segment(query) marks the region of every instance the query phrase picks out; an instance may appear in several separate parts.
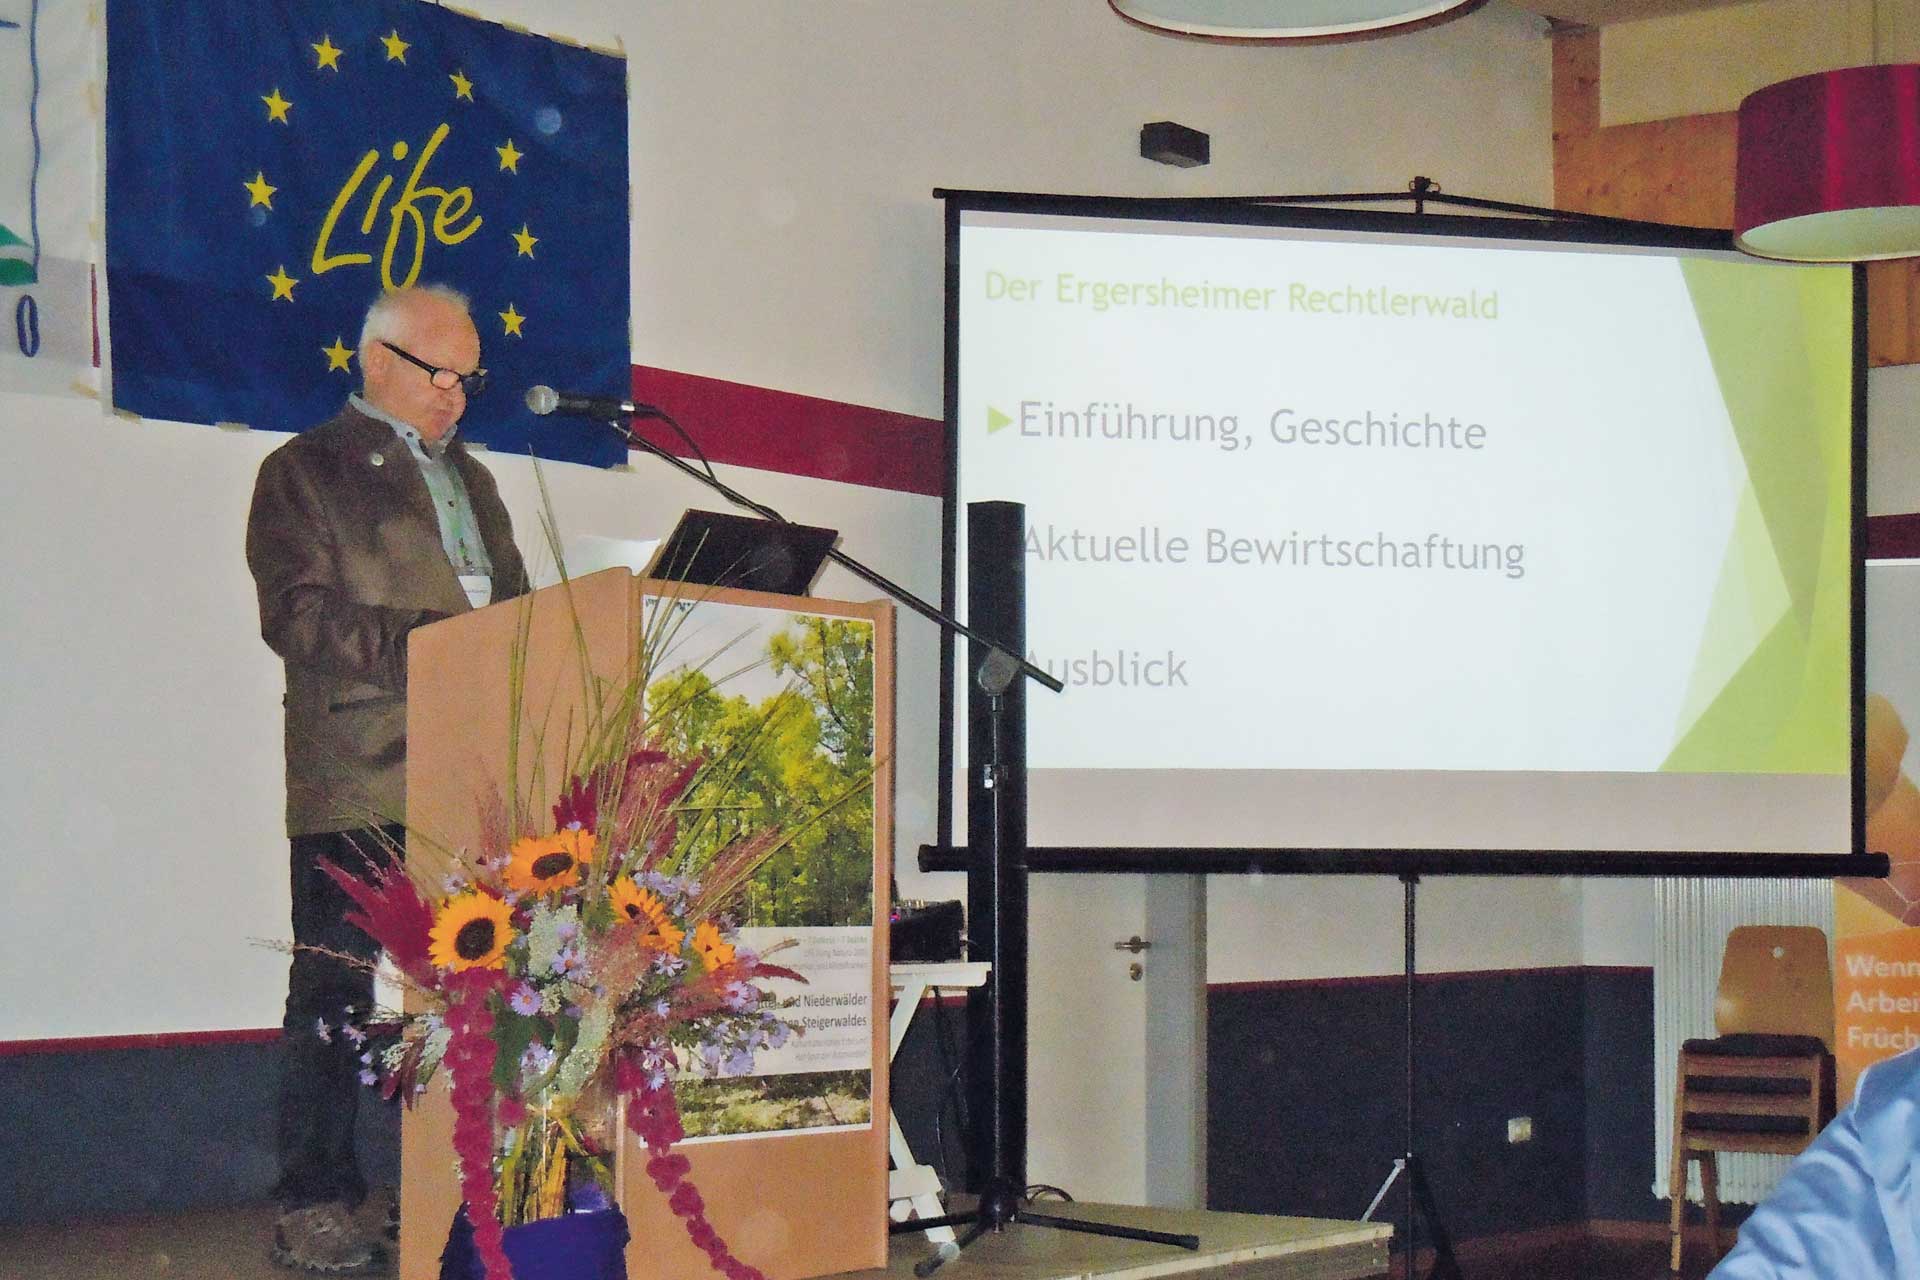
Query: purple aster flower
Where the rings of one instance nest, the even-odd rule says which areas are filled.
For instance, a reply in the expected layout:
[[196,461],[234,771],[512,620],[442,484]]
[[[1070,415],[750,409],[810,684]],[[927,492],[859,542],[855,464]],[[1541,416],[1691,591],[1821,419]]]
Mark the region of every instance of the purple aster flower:
[[332,1043],[332,1032],[324,1018],[315,1018],[315,1033],[323,1043]]
[[542,1003],[540,994],[529,984],[521,982],[508,995],[508,1003],[513,1011],[523,1016],[533,1016],[540,1011]]
[[790,1029],[787,1023],[777,1022],[770,1027],[767,1033],[767,1044],[771,1047],[777,1049],[786,1043],[790,1037]]
[[358,1074],[358,1079],[363,1086],[371,1087],[377,1084],[379,1076],[370,1068],[362,1068]]
[[365,1044],[367,1037],[366,1031],[351,1023],[342,1024],[341,1031],[342,1035],[355,1046],[359,1046]]
[[754,1055],[750,1049],[738,1048],[728,1055],[721,1067],[721,1073],[725,1075],[744,1075],[751,1071],[754,1065]]
[[534,1074],[542,1074],[551,1068],[557,1056],[552,1049],[535,1041],[529,1045],[523,1054],[520,1063],[522,1070]]
[[561,922],[556,926],[555,933],[556,938],[563,943],[569,943],[578,937],[580,929],[578,921],[569,919]]

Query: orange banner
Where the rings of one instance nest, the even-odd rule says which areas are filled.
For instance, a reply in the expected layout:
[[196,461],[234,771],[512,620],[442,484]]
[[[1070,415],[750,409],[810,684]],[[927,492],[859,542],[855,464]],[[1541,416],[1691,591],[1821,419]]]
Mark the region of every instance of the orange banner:
[[1872,1063],[1920,1044],[1920,790],[1913,777],[1920,760],[1908,762],[1909,724],[1920,724],[1920,665],[1911,641],[1912,620],[1920,606],[1920,573],[1911,562],[1869,563],[1867,575],[1867,676],[1870,689],[1865,708],[1864,747],[1866,850],[1888,854],[1892,870],[1885,880],[1841,880],[1835,892],[1835,1050],[1841,1103],[1850,1097],[1861,1072]]

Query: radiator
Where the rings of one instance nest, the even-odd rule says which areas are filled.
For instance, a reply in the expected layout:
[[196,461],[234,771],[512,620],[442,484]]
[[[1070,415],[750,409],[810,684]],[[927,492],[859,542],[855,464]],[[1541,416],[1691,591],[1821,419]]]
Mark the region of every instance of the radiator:
[[[1719,969],[1727,935],[1738,924],[1814,925],[1827,932],[1831,946],[1833,923],[1833,888],[1831,880],[1659,879],[1655,883],[1654,976],[1655,1051],[1655,1169],[1652,1190],[1656,1198],[1668,1199],[1672,1150],[1673,1109],[1678,1051],[1684,1039],[1715,1035],[1714,1010]],[[1756,1204],[1774,1188],[1791,1158],[1767,1154],[1721,1153],[1717,1159],[1721,1201]],[[1701,1198],[1698,1164],[1689,1163],[1688,1197],[1697,1203]]]

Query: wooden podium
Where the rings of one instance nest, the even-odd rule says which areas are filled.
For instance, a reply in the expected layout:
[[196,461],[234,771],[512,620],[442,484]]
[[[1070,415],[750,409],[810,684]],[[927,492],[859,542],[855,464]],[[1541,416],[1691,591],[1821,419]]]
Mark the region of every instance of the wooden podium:
[[[518,761],[523,788],[538,776],[546,792],[558,793],[569,726],[576,744],[592,682],[582,678],[582,655],[594,678],[619,683],[634,674],[648,621],[661,608],[687,610],[674,642],[681,651],[654,658],[661,670],[703,666],[715,680],[751,662],[756,649],[738,647],[743,621],[767,633],[821,619],[854,621],[871,629],[873,779],[870,1114],[865,1125],[686,1141],[674,1149],[688,1157],[711,1222],[740,1258],[776,1280],[788,1280],[885,1266],[887,1250],[887,1065],[884,1010],[888,987],[885,923],[892,842],[893,609],[889,603],[851,604],[647,581],[615,568],[415,631],[409,645],[408,827],[450,848],[472,847],[479,837],[480,796],[507,778],[511,706],[510,657],[524,632],[523,722],[546,726],[541,744],[523,740]],[[441,1074],[403,1120],[400,1280],[436,1280],[450,1222],[460,1202],[451,1142],[452,1112]],[[715,1274],[645,1174],[645,1148],[624,1131],[615,1158],[615,1195],[632,1228],[626,1263],[630,1280],[691,1280]]]

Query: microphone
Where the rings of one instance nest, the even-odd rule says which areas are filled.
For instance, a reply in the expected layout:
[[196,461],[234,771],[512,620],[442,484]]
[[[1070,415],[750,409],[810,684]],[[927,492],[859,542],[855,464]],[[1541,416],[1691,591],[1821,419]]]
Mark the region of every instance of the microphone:
[[666,418],[664,412],[655,406],[616,398],[559,392],[549,386],[537,385],[530,388],[525,395],[525,406],[537,416],[558,414],[603,420],[642,417]]

